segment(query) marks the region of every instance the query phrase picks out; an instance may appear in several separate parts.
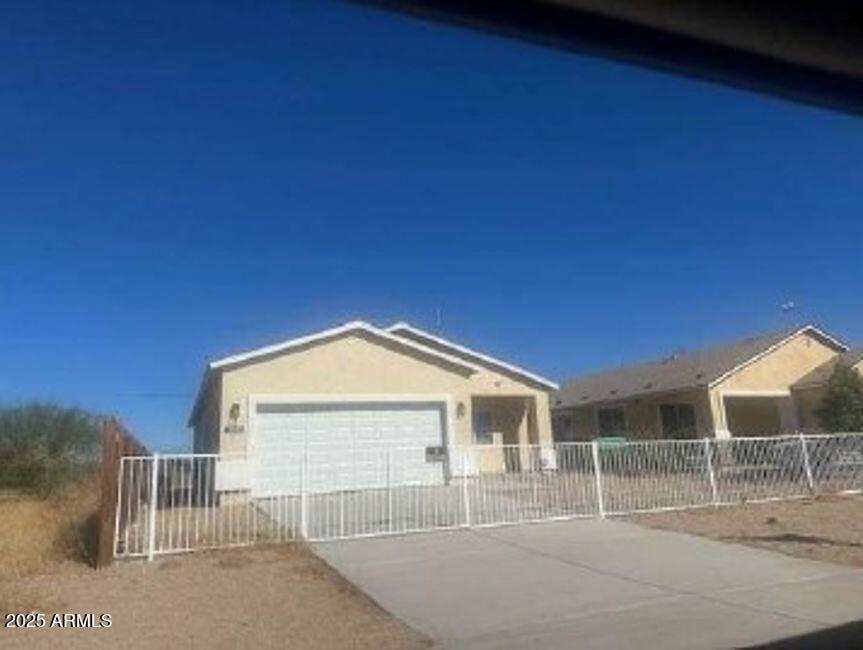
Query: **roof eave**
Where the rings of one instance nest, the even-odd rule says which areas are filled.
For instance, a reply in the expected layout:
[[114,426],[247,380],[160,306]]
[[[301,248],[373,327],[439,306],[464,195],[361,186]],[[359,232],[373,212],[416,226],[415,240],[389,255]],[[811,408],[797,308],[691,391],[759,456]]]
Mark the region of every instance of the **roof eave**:
[[384,329],[391,334],[401,330],[406,331],[463,354],[485,362],[490,365],[524,378],[552,390],[559,390],[560,386],[554,382],[522,368],[476,351],[443,338],[416,327],[404,321],[400,321]]
[[294,348],[336,337],[355,331],[360,331],[370,335],[413,350],[425,355],[472,372],[480,371],[479,367],[454,356],[446,354],[412,341],[397,336],[363,321],[352,321],[343,325],[325,330],[309,335],[288,340],[272,345],[254,349],[248,352],[222,358],[209,363],[208,367],[211,371],[224,369],[263,357],[289,351]]
[[578,408],[599,405],[649,397],[660,397],[684,391],[707,390],[709,386],[706,382],[700,382],[695,384],[649,391],[592,399],[585,401],[575,403],[571,402],[564,402],[560,404],[552,404],[553,408]]
[[708,383],[708,388],[714,388],[732,375],[746,367],[756,362],[781,347],[794,338],[809,331],[835,347],[841,352],[847,351],[849,347],[834,337],[812,324],[807,324],[790,333],[779,341],[723,373]]

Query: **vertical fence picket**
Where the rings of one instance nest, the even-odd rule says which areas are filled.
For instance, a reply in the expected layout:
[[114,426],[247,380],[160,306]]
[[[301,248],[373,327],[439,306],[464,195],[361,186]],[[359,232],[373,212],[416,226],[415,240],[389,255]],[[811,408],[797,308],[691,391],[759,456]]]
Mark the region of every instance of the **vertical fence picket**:
[[598,441],[594,440],[591,444],[592,452],[596,498],[597,512],[600,518],[606,518],[603,493],[603,489],[601,471],[601,461]]
[[462,449],[462,494],[464,517],[464,524],[467,528],[471,526],[471,513],[468,488],[468,460],[469,448],[466,447]]
[[[126,459],[121,457],[119,460],[118,475],[117,479],[115,505],[114,530],[112,537],[112,550],[111,548],[112,557],[117,555],[117,547],[120,541],[121,513],[123,509],[122,504],[122,489],[124,481],[128,480],[125,476],[127,472],[127,466]],[[127,542],[123,547],[127,546]]]
[[308,539],[308,475],[308,446],[306,445],[303,450],[301,458],[300,483],[301,495],[300,493],[301,521],[300,531],[303,539]]
[[155,555],[156,537],[156,522],[158,506],[159,464],[159,453],[154,453],[150,461],[151,467],[151,479],[149,489],[149,510],[147,544],[147,552],[148,560],[152,561]]
[[801,432],[799,435],[803,465],[809,491],[814,494],[815,490],[815,486],[814,481],[809,452],[805,435]]
[[389,532],[393,532],[394,528],[393,498],[391,474],[391,448],[389,445],[386,450],[385,463],[387,506],[387,524]]
[[711,440],[706,436],[703,440],[706,468],[709,480],[711,491],[712,502],[714,506],[719,505],[719,497],[716,478],[712,456],[712,449]]

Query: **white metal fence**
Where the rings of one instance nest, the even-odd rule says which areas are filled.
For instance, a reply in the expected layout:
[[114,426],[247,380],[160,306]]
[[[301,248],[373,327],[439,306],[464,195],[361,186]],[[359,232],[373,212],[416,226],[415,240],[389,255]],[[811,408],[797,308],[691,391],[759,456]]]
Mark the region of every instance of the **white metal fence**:
[[[550,445],[453,447],[438,456],[425,448],[366,446],[347,453],[327,453],[325,447],[298,447],[266,462],[270,468],[281,465],[290,479],[280,484],[279,492],[258,490],[254,481],[261,460],[227,455],[190,454],[126,457],[121,460],[114,554],[121,558],[298,539],[324,540],[581,517],[591,517],[794,498],[820,493],[863,490],[863,434],[804,435],[755,438],[572,443]],[[428,464],[441,463],[441,471],[427,471],[416,462],[419,456]]]

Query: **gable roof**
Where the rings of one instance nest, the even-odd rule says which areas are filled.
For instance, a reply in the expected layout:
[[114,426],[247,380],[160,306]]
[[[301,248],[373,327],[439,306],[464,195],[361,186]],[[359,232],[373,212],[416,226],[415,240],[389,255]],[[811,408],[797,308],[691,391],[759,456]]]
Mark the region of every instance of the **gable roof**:
[[208,384],[214,375],[227,368],[279,354],[288,353],[296,349],[352,333],[361,333],[420,354],[449,366],[473,373],[480,371],[480,367],[462,358],[452,355],[403,337],[395,335],[364,321],[352,321],[342,325],[324,330],[308,335],[291,339],[212,361],[207,364],[188,422],[190,427],[195,420]]
[[290,351],[297,348],[354,332],[361,332],[374,337],[446,362],[474,372],[480,370],[477,366],[457,357],[423,345],[417,342],[397,336],[364,321],[352,321],[339,326],[324,330],[305,336],[287,340],[271,345],[251,350],[247,352],[225,357],[209,363],[207,368],[214,370],[254,360],[258,358]]
[[398,322],[386,328],[387,332],[397,335],[405,339],[430,344],[437,349],[444,349],[462,358],[485,365],[493,369],[517,376],[550,389],[557,390],[559,387],[557,383],[528,371],[520,367],[460,345],[411,325],[405,322]]
[[847,350],[847,346],[814,326],[809,325],[790,331],[786,330],[744,339],[722,346],[704,349],[655,361],[631,365],[617,369],[584,375],[569,382],[557,393],[554,406],[576,406],[605,401],[611,401],[639,395],[653,394],[698,387],[707,387],[718,383],[731,374],[761,358],[800,334],[807,333],[841,352]]
[[845,351],[805,375],[794,384],[792,388],[804,388],[822,385],[828,382],[837,364],[841,363],[851,367],[854,367],[863,362],[863,346]]

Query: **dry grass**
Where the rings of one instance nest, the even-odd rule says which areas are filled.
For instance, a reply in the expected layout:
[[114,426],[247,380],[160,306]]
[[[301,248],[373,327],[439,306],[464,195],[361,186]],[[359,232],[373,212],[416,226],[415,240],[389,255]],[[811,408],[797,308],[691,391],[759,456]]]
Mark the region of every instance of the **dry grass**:
[[[207,507],[193,507],[179,506],[156,510],[155,537],[157,550],[215,548],[251,542],[274,542],[289,541],[292,537],[284,526],[280,526],[252,503],[229,503]],[[127,525],[120,539],[120,554],[141,555],[147,552],[148,518],[147,510],[140,510],[136,519]]]
[[94,478],[68,485],[59,493],[43,498],[34,496],[8,493],[0,496],[0,520],[3,526],[3,533],[0,537],[0,580],[56,570],[60,564],[83,564],[91,560],[94,538],[95,514],[99,499],[98,484]]
[[[153,563],[123,562],[98,572],[86,566],[91,553],[99,486],[93,480],[68,486],[59,494],[45,499],[17,494],[0,494],[0,519],[5,527],[0,537],[0,612],[111,614],[113,623],[111,629],[68,629],[61,632],[64,648],[147,648],[169,646],[220,648],[340,648],[393,650],[429,647],[429,641],[392,617],[302,545],[295,543],[169,557]],[[50,629],[3,630],[2,648],[56,648],[59,634]]]
[[76,649],[173,647],[218,649],[259,648],[386,650],[429,648],[430,641],[394,618],[299,543],[174,556],[153,562],[121,562],[105,570],[73,576],[63,574],[18,580],[21,608],[33,607],[48,614],[58,610],[112,615],[111,629],[23,630],[3,631],[3,649],[54,648],[60,639],[64,648]]
[[863,496],[827,496],[818,498],[698,509],[637,515],[627,519],[649,527],[688,533],[728,542],[739,543],[799,557],[855,566],[863,566]]

